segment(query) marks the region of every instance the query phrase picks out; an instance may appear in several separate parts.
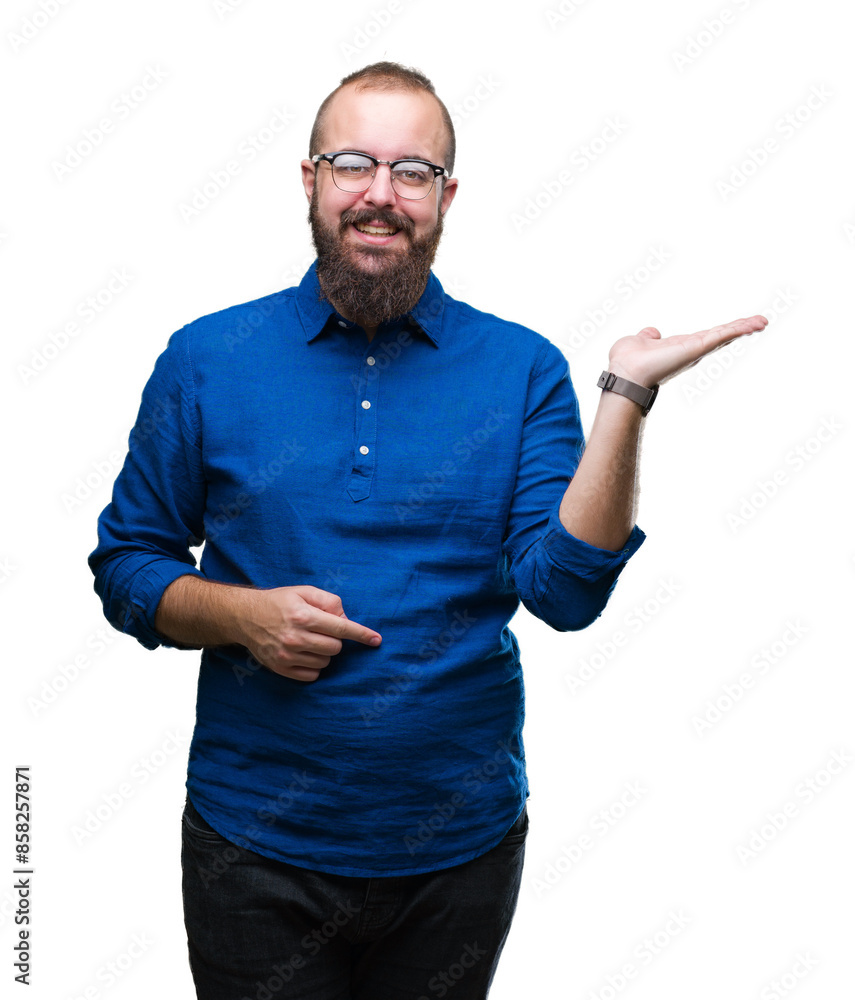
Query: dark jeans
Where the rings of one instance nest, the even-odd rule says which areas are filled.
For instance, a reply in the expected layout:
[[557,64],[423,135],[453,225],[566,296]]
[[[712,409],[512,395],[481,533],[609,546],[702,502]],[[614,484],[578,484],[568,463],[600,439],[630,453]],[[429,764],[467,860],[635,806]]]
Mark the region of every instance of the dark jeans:
[[450,1000],[482,1000],[486,998],[515,912],[521,880],[528,823],[526,808],[501,842],[485,854],[461,865],[431,873],[399,877],[355,877],[328,875],[270,859],[231,844],[212,829],[188,801],[184,810],[182,858],[184,905],[191,968],[199,1000],[432,1000],[448,996]]

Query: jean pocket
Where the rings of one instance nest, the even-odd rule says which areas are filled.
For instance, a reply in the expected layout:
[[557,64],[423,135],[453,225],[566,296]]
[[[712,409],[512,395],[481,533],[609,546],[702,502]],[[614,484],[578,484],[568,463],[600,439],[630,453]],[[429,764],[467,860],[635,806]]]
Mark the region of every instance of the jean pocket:
[[525,805],[521,813],[503,839],[502,843],[509,844],[524,842],[527,836],[529,824],[527,810],[527,805]]
[[187,797],[182,818],[182,825],[184,830],[195,838],[213,844],[222,843],[225,839],[210,826],[198,812]]

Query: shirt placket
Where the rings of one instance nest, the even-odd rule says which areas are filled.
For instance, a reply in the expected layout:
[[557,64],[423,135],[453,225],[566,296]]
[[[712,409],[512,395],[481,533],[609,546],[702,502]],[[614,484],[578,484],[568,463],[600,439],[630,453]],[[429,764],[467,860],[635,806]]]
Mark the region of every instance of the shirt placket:
[[354,396],[356,411],[354,422],[354,435],[352,455],[352,470],[348,484],[347,491],[353,501],[363,500],[369,496],[376,465],[376,437],[377,405],[379,394],[379,384],[381,371],[371,344],[366,349],[360,364],[359,373],[356,382],[357,390]]

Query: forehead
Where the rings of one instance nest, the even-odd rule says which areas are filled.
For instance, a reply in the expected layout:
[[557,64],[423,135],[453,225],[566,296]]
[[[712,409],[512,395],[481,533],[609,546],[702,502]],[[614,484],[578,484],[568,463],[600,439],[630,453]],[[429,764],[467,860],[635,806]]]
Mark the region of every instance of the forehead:
[[415,156],[442,164],[447,142],[444,123],[438,102],[426,91],[390,91],[360,90],[348,85],[338,93],[329,106],[324,127],[324,143],[326,150],[351,149],[370,153],[381,159],[393,159],[410,156]]

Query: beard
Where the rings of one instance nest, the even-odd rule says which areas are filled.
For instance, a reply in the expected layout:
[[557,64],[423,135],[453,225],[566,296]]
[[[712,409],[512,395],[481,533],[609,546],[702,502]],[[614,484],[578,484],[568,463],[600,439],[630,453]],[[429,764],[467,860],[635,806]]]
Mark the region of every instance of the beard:
[[[317,256],[317,272],[322,293],[340,314],[366,327],[377,327],[381,322],[405,315],[415,306],[424,291],[442,234],[443,216],[439,213],[434,229],[420,239],[413,239],[414,223],[410,218],[382,209],[347,210],[343,212],[337,229],[324,223],[318,210],[316,185],[310,202],[309,217],[313,242]],[[345,238],[350,225],[360,223],[376,222],[398,228],[409,245],[393,249],[387,246],[356,245]]]

